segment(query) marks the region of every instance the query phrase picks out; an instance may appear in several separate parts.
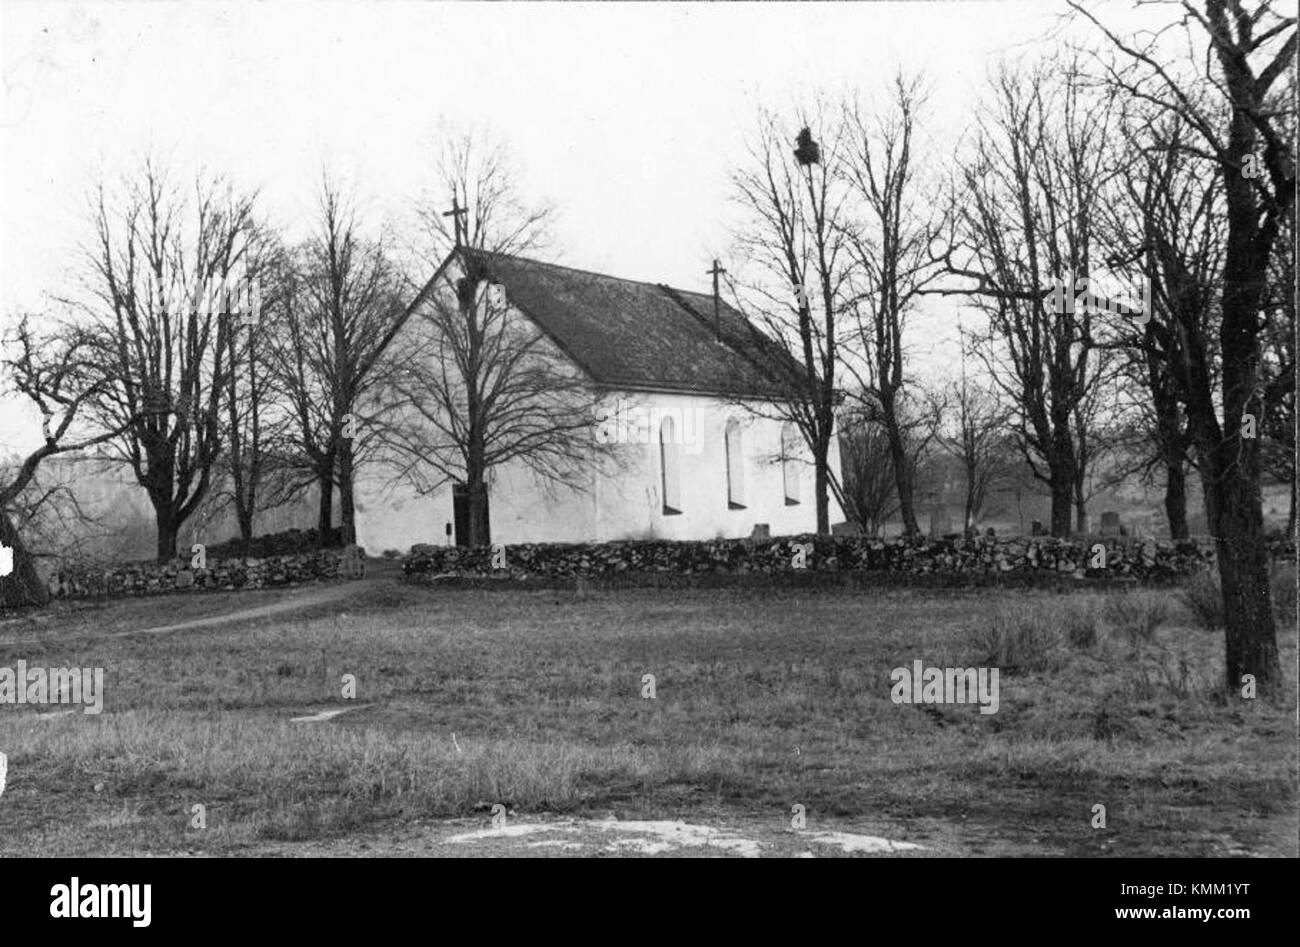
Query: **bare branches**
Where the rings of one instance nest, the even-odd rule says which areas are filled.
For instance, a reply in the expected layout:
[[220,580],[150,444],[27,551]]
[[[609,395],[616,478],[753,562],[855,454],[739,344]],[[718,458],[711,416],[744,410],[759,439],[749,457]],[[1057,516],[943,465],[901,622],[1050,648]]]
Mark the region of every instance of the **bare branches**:
[[158,554],[163,560],[174,555],[176,531],[203,501],[211,486],[213,469],[223,449],[220,405],[230,367],[227,357],[235,320],[229,317],[229,291],[245,281],[251,253],[257,239],[252,196],[238,194],[218,176],[196,179],[190,197],[172,184],[166,170],[149,160],[113,194],[101,183],[92,196],[91,222],[94,238],[84,255],[84,295],[76,301],[87,335],[87,365],[97,389],[91,412],[101,431],[121,433],[110,438],[113,456],[129,466],[148,492],[159,524]]
[[849,193],[840,170],[847,145],[840,116],[820,102],[798,119],[816,145],[816,160],[811,160],[813,148],[800,148],[803,159],[795,154],[796,128],[779,122],[772,113],[761,113],[747,164],[732,175],[733,195],[747,217],[736,237],[738,255],[752,265],[755,278],[744,287],[752,305],[739,304],[769,337],[754,347],[763,354],[775,347],[783,354],[762,358],[789,394],[777,412],[797,426],[811,450],[815,467],[818,532],[829,532],[829,497],[834,479],[827,460],[833,436],[836,374],[843,361],[839,349],[846,332],[846,317],[853,305],[852,267],[846,234]]
[[274,330],[265,337],[269,385],[280,403],[287,456],[299,468],[282,481],[277,496],[292,495],[314,482],[318,490],[320,535],[328,536],[333,525],[333,490],[339,490],[341,522],[346,535],[354,531],[354,489],[357,467],[375,455],[382,441],[385,422],[381,409],[384,390],[405,357],[394,344],[414,309],[401,300],[405,282],[384,239],[367,237],[350,198],[326,177],[319,193],[316,226],[310,237],[290,253],[275,274]]
[[869,371],[863,389],[870,394],[884,429],[897,481],[896,488],[906,534],[919,534],[898,403],[905,385],[905,351],[903,337],[907,315],[924,290],[941,272],[929,258],[930,236],[936,226],[930,215],[922,212],[917,178],[920,165],[913,149],[917,115],[924,102],[919,78],[908,79],[900,74],[895,77],[889,107],[868,119],[857,102],[845,108],[850,145],[840,168],[860,211],[843,228],[855,263],[854,276],[862,288],[855,294],[858,350]]
[[84,450],[121,435],[123,427],[95,433],[88,429],[87,417],[93,404],[109,388],[106,380],[94,371],[92,339],[83,331],[71,328],[48,337],[36,337],[25,316],[5,345],[14,353],[3,362],[13,390],[29,398],[43,416],[43,445],[30,453],[0,488],[0,508],[9,508],[32,483],[43,459],[57,454]]
[[468,212],[459,243],[425,290],[404,340],[406,351],[401,370],[389,376],[384,407],[391,420],[383,431],[384,447],[396,478],[427,494],[449,483],[467,490],[469,536],[461,539],[475,545],[489,542],[487,479],[511,463],[526,467],[548,488],[583,489],[589,486],[591,460],[610,453],[596,438],[602,399],[591,383],[509,299],[494,270],[496,260],[542,249],[549,241],[550,209],[526,204],[517,190],[507,155],[502,148],[466,135],[446,147],[439,170],[439,183],[421,215],[435,244],[455,239],[444,213],[443,192]]

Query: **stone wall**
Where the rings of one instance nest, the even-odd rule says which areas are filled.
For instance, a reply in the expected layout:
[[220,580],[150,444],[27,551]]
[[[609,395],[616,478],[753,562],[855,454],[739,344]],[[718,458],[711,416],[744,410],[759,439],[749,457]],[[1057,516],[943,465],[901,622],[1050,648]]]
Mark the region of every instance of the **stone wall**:
[[328,550],[260,558],[241,558],[207,559],[207,568],[191,570],[188,558],[165,565],[145,562],[130,563],[107,568],[100,566],[66,566],[50,577],[49,590],[52,599],[72,599],[140,596],[192,591],[244,590],[284,586],[341,578],[343,570],[343,550]]
[[[1028,539],[960,538],[885,541],[853,536],[804,535],[777,539],[685,542],[635,541],[598,544],[529,544],[500,547],[504,552],[504,568],[493,568],[503,561],[492,549],[417,545],[403,561],[403,573],[409,580],[420,581],[438,575],[469,575],[504,574],[514,577],[611,576],[623,573],[728,574],[797,572],[800,560],[807,571],[853,570],[918,575],[984,576],[1037,574],[1077,575],[1094,578],[1170,579],[1192,574],[1215,561],[1212,541],[1159,542],[1125,537],[1063,541],[1045,537]],[[1295,559],[1294,545],[1272,542],[1274,558]],[[1096,544],[1105,546],[1105,567],[1097,568]]]

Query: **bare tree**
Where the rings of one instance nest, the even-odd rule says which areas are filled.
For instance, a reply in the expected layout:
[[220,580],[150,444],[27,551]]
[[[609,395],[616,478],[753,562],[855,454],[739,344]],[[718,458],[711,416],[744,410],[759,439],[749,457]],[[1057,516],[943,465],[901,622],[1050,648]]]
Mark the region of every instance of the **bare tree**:
[[413,307],[402,305],[402,280],[384,240],[366,238],[350,201],[328,178],[322,182],[315,232],[294,254],[294,274],[280,276],[279,288],[284,317],[265,341],[275,389],[289,415],[286,438],[293,454],[302,460],[301,474],[289,487],[290,496],[314,483],[318,491],[318,529],[324,544],[332,530],[334,489],[338,488],[340,521],[346,543],[355,535],[354,483],[358,464],[379,448],[384,422],[378,398],[401,359],[391,353],[392,343],[410,316]]
[[277,402],[274,372],[275,338],[288,318],[289,291],[293,285],[290,257],[275,241],[268,239],[260,245],[248,268],[249,278],[259,285],[259,310],[244,322],[245,331],[230,332],[226,337],[228,370],[225,380],[223,426],[226,449],[219,463],[220,484],[203,514],[211,515],[232,504],[244,544],[253,540],[255,515],[274,506],[284,498],[282,492],[266,491],[268,476],[281,471],[288,417]]
[[992,107],[980,119],[973,157],[962,161],[960,176],[961,198],[954,197],[954,230],[941,257],[947,273],[975,280],[975,287],[922,291],[971,294],[989,318],[979,351],[992,379],[1017,411],[1017,426],[1025,461],[1051,491],[1051,529],[1054,536],[1068,536],[1085,458],[1077,440],[1077,410],[1100,376],[1094,361],[1094,305],[1075,305],[1074,290],[1093,277],[1093,258],[1097,245],[1095,210],[1112,169],[1113,150],[1106,146],[1114,108],[1114,96],[1088,94],[1077,61],[1068,61],[1063,69],[1055,62],[1027,69],[1004,66],[996,77]]
[[[1188,48],[1207,47],[1204,73],[1214,95],[1205,105],[1187,90],[1199,86],[1199,61],[1168,62],[1161,41],[1166,31],[1126,39],[1104,25],[1090,10],[1072,0],[1071,7],[1099,28],[1121,59],[1108,67],[1107,78],[1114,88],[1182,119],[1195,134],[1181,146],[1211,160],[1222,180],[1227,222],[1218,337],[1221,365],[1219,389],[1214,389],[1206,339],[1199,325],[1171,304],[1171,324],[1155,326],[1153,347],[1178,383],[1201,466],[1208,521],[1217,543],[1217,561],[1225,602],[1225,685],[1231,692],[1242,686],[1243,675],[1251,675],[1263,693],[1276,693],[1281,681],[1260,490],[1261,440],[1254,426],[1265,402],[1261,339],[1274,316],[1266,307],[1269,262],[1295,200],[1295,155],[1284,131],[1294,123],[1293,104],[1272,90],[1296,56],[1296,18],[1277,13],[1267,1],[1251,5],[1235,0],[1209,0],[1181,3]],[[1160,290],[1176,300],[1184,289],[1175,254],[1158,233],[1150,235],[1146,251],[1148,275],[1169,279]]]
[[839,432],[842,478],[842,503],[846,517],[867,535],[876,536],[898,509],[896,480],[888,448],[888,440],[881,424],[871,420],[860,408],[852,408],[842,417]]
[[[858,380],[871,396],[887,439],[896,480],[896,490],[905,536],[919,533],[914,507],[913,488],[899,416],[898,402],[906,384],[903,335],[907,315],[925,287],[939,273],[927,254],[933,224],[918,192],[918,163],[914,150],[915,124],[924,102],[919,78],[908,79],[899,73],[892,82],[892,99],[886,112],[867,118],[858,104],[846,109],[847,134],[851,143],[839,167],[861,207],[863,219],[851,220],[844,230],[863,286],[857,297],[858,338],[868,377]],[[846,360],[845,367],[852,371],[853,361]]]
[[25,317],[5,345],[11,353],[4,360],[6,386],[28,398],[43,415],[43,443],[5,473],[0,483],[0,544],[12,549],[13,573],[0,579],[0,608],[45,603],[48,594],[37,576],[21,534],[14,524],[31,524],[43,509],[50,509],[64,493],[57,485],[44,487],[36,481],[40,465],[48,458],[59,454],[80,451],[122,435],[121,428],[89,433],[86,421],[97,399],[104,396],[110,385],[99,370],[94,341],[85,331],[66,327],[46,338],[36,337]]
[[1289,486],[1289,503],[1287,532],[1294,537],[1296,525],[1296,418],[1295,410],[1296,368],[1295,354],[1296,324],[1297,250],[1294,203],[1284,221],[1274,248],[1270,265],[1268,300],[1264,304],[1264,310],[1272,314],[1261,337],[1261,374],[1263,381],[1263,414],[1260,420],[1262,469],[1279,482]]
[[492,473],[510,462],[522,463],[547,487],[585,488],[592,460],[611,452],[595,438],[602,399],[585,374],[560,354],[537,325],[512,306],[499,273],[514,257],[541,249],[549,238],[550,212],[545,206],[528,206],[518,192],[505,148],[467,135],[452,142],[442,157],[439,183],[452,202],[450,214],[431,202],[421,213],[434,246],[451,245],[446,259],[427,287],[408,334],[410,353],[403,372],[394,378],[390,409],[399,418],[390,425],[387,440],[402,478],[424,494],[450,483],[464,486],[468,503],[468,545],[490,543],[488,480]]
[[736,239],[739,256],[750,261],[760,276],[746,286],[752,305],[737,303],[757,325],[753,349],[761,363],[783,392],[775,407],[748,405],[752,413],[794,423],[810,449],[814,466],[817,531],[829,534],[829,497],[840,488],[829,462],[838,396],[835,385],[841,345],[852,304],[851,271],[853,264],[845,238],[847,188],[839,167],[843,137],[839,119],[830,119],[822,107],[801,118],[802,130],[796,135],[769,113],[762,113],[747,165],[733,173],[734,194],[746,218]]
[[170,184],[167,172],[150,159],[120,194],[111,196],[101,182],[93,198],[94,242],[85,250],[87,298],[75,301],[91,331],[98,396],[92,408],[101,429],[122,432],[111,444],[112,459],[129,467],[148,494],[155,513],[159,561],[174,557],[178,531],[209,493],[214,465],[223,450],[220,404],[229,368],[226,355],[236,323],[230,314],[242,303],[229,297],[246,286],[243,269],[253,233],[253,198],[238,194],[218,178],[198,179],[190,201]]
[[[1223,189],[1209,162],[1185,146],[1191,129],[1176,116],[1163,114],[1145,103],[1135,103],[1123,123],[1128,159],[1119,174],[1115,198],[1106,205],[1103,218],[1114,265],[1152,282],[1151,317],[1144,325],[1113,323],[1099,346],[1115,351],[1133,391],[1120,388],[1131,399],[1137,437],[1126,439],[1135,453],[1135,464],[1115,470],[1115,477],[1160,466],[1164,473],[1166,514],[1173,539],[1188,538],[1186,476],[1193,445],[1180,385],[1158,343],[1163,327],[1181,322],[1208,346],[1202,364],[1215,377],[1219,360],[1214,343],[1224,251]],[[1164,248],[1153,273],[1134,267],[1156,244]]]
[[938,438],[939,445],[961,465],[965,481],[964,512],[963,524],[966,531],[974,529],[991,491],[995,488],[1006,472],[1009,462],[1007,454],[1008,441],[1006,425],[1013,412],[998,401],[996,392],[969,378],[966,369],[964,338],[960,377],[948,383],[945,401],[950,406],[952,421],[948,431]]

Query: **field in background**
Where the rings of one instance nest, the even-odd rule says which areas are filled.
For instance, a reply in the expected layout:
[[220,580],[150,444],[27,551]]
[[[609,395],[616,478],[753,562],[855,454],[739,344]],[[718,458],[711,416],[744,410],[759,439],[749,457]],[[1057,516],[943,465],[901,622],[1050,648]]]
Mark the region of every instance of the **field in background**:
[[[491,807],[500,802],[514,821],[556,817],[668,819],[747,830],[775,854],[799,853],[789,829],[791,806],[805,806],[809,828],[874,834],[921,845],[926,854],[1296,855],[1295,618],[1280,633],[1289,691],[1278,704],[1218,697],[1223,636],[1201,629],[1174,591],[1100,594],[1009,591],[653,589],[513,592],[412,588],[388,580],[358,585],[347,599],[282,616],[155,636],[110,637],[113,633],[280,600],[294,592],[190,596],[161,616],[158,599],[65,610],[50,618],[5,623],[2,665],[105,667],[105,712],[42,717],[56,708],[0,705],[0,748],[9,755],[9,785],[0,801],[0,855],[344,853],[471,854],[446,836],[488,826]],[[982,716],[974,706],[892,704],[889,671],[919,659],[929,666],[975,665],[1003,661],[999,712]],[[322,723],[292,723],[289,718],[349,706],[357,709]],[[339,697],[344,673],[357,676],[356,701]],[[206,806],[207,829],[190,828],[194,804]],[[1107,828],[1090,827],[1095,804],[1106,805]],[[656,699],[641,698],[644,674],[655,675]],[[519,851],[500,838],[492,851]]]

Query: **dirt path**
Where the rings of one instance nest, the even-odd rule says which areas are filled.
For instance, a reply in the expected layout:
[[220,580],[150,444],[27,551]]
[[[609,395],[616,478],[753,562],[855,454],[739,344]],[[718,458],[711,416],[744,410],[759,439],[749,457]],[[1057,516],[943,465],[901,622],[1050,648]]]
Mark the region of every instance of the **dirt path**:
[[342,599],[354,594],[359,583],[352,582],[339,585],[314,588],[286,600],[262,606],[232,611],[224,614],[196,619],[169,625],[108,633],[101,637],[122,637],[135,635],[160,634],[205,627],[210,627],[238,621],[272,616]]
[[[164,625],[90,634],[75,634],[71,637],[115,638],[139,635],[152,635],[219,626],[233,622],[279,615],[345,599],[355,595],[362,586],[392,582],[400,576],[400,564],[381,560],[368,562],[365,578],[338,584],[309,586],[292,591],[286,598],[272,603],[253,607],[238,607],[246,600],[244,594],[238,591],[219,594],[228,599],[228,610],[221,613]],[[0,638],[0,646],[13,646],[31,643],[32,637]],[[64,641],[70,638],[66,632],[50,628],[49,633]],[[160,613],[166,610],[167,596],[161,596],[156,599]]]

